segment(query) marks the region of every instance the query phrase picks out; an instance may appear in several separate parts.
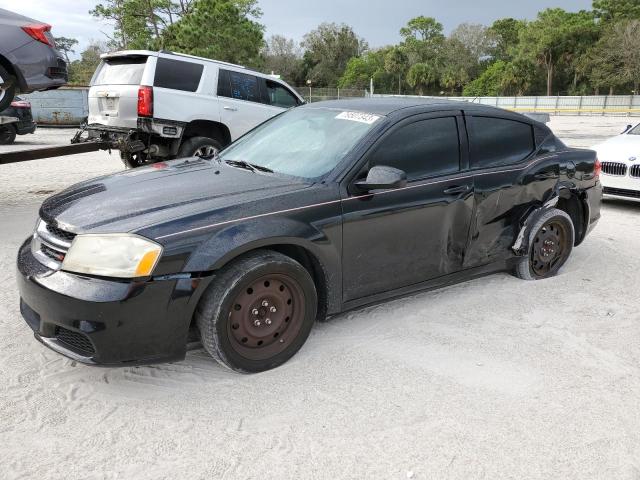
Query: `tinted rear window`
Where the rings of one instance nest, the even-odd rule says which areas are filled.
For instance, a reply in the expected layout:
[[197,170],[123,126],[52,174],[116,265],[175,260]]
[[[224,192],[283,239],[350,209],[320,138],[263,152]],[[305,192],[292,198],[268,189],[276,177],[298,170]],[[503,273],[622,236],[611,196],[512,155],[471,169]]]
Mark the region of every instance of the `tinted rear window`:
[[218,95],[236,99],[257,102],[261,102],[260,87],[256,76],[233,71],[221,70],[219,75],[218,90]]
[[148,57],[124,57],[120,58],[107,59],[102,62],[92,82],[92,85],[136,85],[140,84],[146,63]]
[[203,65],[196,63],[162,58],[158,58],[155,71],[154,86],[184,91],[195,92],[199,85],[203,70]]
[[517,121],[499,118],[474,116],[471,120],[470,138],[471,150],[471,168],[481,168],[513,164],[522,161],[534,151],[535,146],[532,125]]

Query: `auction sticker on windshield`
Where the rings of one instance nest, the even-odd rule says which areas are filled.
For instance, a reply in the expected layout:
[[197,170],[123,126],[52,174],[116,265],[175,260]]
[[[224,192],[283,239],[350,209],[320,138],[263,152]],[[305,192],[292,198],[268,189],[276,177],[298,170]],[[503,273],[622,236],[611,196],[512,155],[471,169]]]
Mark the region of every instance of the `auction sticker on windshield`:
[[368,124],[372,124],[380,118],[380,116],[372,114],[360,112],[352,112],[346,111],[337,115],[335,118],[338,119],[354,121]]

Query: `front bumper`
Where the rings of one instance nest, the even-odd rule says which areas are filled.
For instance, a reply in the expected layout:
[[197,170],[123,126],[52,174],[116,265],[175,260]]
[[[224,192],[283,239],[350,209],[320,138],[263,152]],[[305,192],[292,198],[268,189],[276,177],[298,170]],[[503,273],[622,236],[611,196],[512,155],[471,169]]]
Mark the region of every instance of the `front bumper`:
[[173,278],[162,280],[136,281],[114,281],[51,270],[39,263],[32,255],[29,238],[20,248],[17,263],[21,313],[39,341],[57,352],[82,363],[109,366],[118,366],[157,363],[184,359],[189,328],[195,307],[209,279]]

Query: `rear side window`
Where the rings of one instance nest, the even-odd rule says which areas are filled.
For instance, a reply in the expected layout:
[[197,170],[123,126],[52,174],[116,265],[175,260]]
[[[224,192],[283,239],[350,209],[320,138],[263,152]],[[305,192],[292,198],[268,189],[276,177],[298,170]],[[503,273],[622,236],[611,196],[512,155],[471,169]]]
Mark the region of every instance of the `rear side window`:
[[95,74],[91,85],[139,85],[147,62],[147,57],[126,57],[107,59],[103,60]]
[[369,161],[369,167],[380,165],[394,167],[404,171],[407,175],[408,180],[413,180],[431,176],[449,174],[458,172],[460,167],[460,147],[456,117],[444,117],[418,121],[399,128],[383,139],[381,144],[375,151]]
[[298,99],[287,89],[277,82],[266,80],[266,88],[268,104],[274,106],[284,108],[289,108],[297,106],[299,103]]
[[164,58],[158,58],[156,66],[154,81],[154,86],[171,89],[191,92],[195,92],[199,86],[204,66],[201,64]]
[[257,76],[233,71],[221,70],[219,72],[218,95],[236,99],[261,103],[259,82]]
[[471,126],[470,130],[471,168],[484,168],[518,163],[528,157],[535,149],[533,129],[531,125],[526,123],[505,119],[490,117],[474,117],[470,119]]

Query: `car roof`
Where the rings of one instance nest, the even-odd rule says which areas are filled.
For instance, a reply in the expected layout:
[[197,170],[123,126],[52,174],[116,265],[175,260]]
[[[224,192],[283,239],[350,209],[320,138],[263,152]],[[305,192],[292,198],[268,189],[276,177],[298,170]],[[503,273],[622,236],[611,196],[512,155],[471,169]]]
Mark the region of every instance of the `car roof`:
[[424,111],[453,110],[463,110],[477,113],[498,114],[502,116],[511,116],[532,123],[533,120],[523,115],[494,107],[461,100],[452,100],[434,97],[366,97],[324,101],[306,104],[305,108],[325,108],[342,109],[387,116],[404,109],[423,107]]

